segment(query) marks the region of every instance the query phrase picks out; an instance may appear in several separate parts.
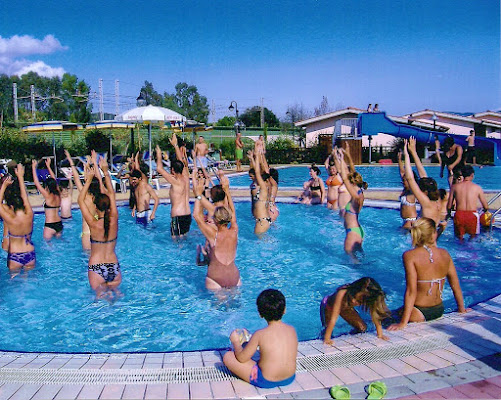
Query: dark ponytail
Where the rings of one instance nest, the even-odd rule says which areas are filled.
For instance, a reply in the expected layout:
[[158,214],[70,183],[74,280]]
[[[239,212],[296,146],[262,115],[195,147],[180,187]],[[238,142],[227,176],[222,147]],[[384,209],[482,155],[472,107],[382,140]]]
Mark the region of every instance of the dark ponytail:
[[94,202],[98,210],[104,212],[104,235],[106,241],[108,238],[110,223],[110,207],[111,205],[109,197],[105,194],[101,193],[98,193],[94,199]]

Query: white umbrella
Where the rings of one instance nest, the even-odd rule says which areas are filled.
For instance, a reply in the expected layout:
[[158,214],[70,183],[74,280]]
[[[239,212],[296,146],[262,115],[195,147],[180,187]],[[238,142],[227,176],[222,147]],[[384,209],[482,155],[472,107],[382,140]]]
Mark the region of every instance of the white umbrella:
[[157,106],[150,105],[143,107],[138,107],[125,112],[115,117],[115,121],[134,122],[148,124],[149,148],[149,156],[150,180],[152,177],[152,148],[151,125],[154,123],[169,123],[172,125],[185,125],[186,117],[170,109]]

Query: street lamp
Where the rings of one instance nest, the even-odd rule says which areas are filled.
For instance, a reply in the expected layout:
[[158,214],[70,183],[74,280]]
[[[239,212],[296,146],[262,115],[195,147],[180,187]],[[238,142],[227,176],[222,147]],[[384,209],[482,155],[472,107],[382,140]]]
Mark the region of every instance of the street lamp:
[[136,100],[136,103],[138,107],[143,107],[147,106],[147,102],[145,96],[144,98],[143,93],[142,90]]
[[[238,106],[236,101],[231,101],[230,106],[227,108],[231,111],[233,111],[233,109],[235,109],[236,117],[236,121],[234,125],[235,129],[235,132],[238,133],[240,124],[239,123],[239,115]],[[232,105],[234,104],[235,106]]]
[[433,121],[433,128],[435,131],[436,127],[436,122],[438,118],[434,112],[431,118]]

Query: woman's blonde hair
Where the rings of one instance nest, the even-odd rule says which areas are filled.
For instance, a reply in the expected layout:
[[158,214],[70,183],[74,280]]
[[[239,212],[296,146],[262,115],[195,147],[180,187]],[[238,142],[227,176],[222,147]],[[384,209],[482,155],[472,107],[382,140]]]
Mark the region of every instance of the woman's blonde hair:
[[222,206],[216,207],[216,208],[214,212],[214,220],[217,225],[227,225],[231,222],[232,218],[231,214],[226,207]]
[[369,312],[373,321],[380,321],[388,317],[390,313],[385,301],[386,295],[385,293],[379,284],[374,278],[368,277],[363,277],[345,287],[347,291],[345,298],[348,303],[359,293],[363,294],[360,306],[364,311]]
[[353,184],[365,190],[368,186],[368,183],[364,181],[363,181],[361,174],[355,171],[355,172],[350,173],[348,176],[349,181]]
[[412,242],[415,247],[422,247],[425,245],[430,245],[434,244],[435,240],[432,234],[436,233],[436,225],[435,221],[429,218],[423,217],[414,222],[412,226],[411,231]]

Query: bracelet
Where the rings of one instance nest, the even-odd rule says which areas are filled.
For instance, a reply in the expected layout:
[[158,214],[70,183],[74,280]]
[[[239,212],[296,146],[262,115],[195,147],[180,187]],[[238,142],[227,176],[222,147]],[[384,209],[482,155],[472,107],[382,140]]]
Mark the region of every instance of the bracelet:
[[196,198],[196,200],[201,200],[202,198],[202,196],[201,195],[197,195]]

